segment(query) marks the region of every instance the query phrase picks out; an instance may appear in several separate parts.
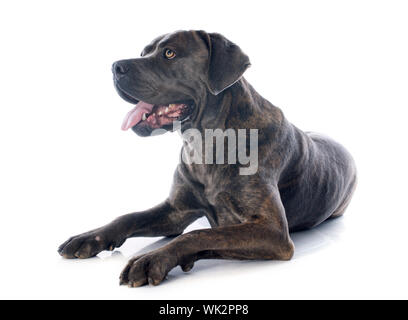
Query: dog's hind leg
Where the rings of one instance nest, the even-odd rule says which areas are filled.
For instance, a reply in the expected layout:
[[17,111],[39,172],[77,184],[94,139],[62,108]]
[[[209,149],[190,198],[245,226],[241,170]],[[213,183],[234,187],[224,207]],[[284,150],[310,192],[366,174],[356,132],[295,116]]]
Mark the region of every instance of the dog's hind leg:
[[357,177],[355,176],[353,180],[350,184],[350,186],[344,200],[341,204],[332,214],[328,219],[335,218],[342,216],[347,208],[351,200],[357,185]]

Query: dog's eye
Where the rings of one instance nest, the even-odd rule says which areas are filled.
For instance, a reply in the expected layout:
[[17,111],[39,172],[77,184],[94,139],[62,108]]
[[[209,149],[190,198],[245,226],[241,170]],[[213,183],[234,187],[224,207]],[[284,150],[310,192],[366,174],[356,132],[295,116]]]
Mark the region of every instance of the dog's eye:
[[176,54],[173,50],[169,49],[165,49],[164,53],[164,57],[167,59],[173,59],[176,55]]

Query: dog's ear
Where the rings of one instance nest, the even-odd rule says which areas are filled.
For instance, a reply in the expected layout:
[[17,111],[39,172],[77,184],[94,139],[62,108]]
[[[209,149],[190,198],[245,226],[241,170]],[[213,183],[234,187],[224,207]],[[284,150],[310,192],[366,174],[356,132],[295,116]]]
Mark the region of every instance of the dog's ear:
[[205,33],[204,41],[206,40],[209,52],[209,59],[207,77],[207,86],[212,94],[216,95],[232,85],[239,80],[245,71],[250,66],[250,62],[248,57],[238,46],[221,35],[217,33],[211,33],[209,34]]

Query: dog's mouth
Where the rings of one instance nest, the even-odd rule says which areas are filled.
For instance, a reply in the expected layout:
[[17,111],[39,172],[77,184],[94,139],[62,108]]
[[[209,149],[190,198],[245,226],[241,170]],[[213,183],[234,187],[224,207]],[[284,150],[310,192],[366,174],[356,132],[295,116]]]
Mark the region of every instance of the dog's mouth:
[[175,121],[182,121],[186,120],[191,112],[191,106],[186,103],[171,103],[164,105],[155,105],[147,103],[148,102],[139,101],[133,109],[129,111],[124,120],[122,126],[122,130],[127,130],[130,128],[141,125],[146,125],[154,129],[160,128],[171,125]]

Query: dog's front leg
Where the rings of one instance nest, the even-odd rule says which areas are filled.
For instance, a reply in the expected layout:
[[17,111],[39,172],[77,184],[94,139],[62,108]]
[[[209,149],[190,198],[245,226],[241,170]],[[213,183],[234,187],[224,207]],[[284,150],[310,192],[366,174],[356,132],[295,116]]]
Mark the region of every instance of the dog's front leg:
[[180,211],[173,208],[167,200],[165,202],[151,209],[141,212],[133,213],[122,216],[102,227],[70,238],[60,246],[58,250],[59,254],[65,258],[87,258],[92,257],[104,250],[112,250],[117,247],[120,247],[127,238],[139,236],[151,237],[162,236],[173,236],[181,234],[186,227],[198,218],[204,214],[197,210],[188,210]]
[[159,284],[163,280],[170,270],[179,265],[185,271],[189,271],[193,266],[195,261],[202,259],[225,259],[258,260],[274,259],[279,260],[288,260],[292,257],[294,250],[294,246],[289,237],[282,234],[271,225],[255,222],[231,226],[211,229],[197,230],[180,236],[167,245],[161,248],[146,254],[139,256],[130,260],[120,277],[120,284],[126,284],[131,287],[136,287],[149,283],[155,285]]
[[225,259],[258,260],[274,259],[279,260],[289,260],[294,254],[294,245],[290,238],[282,204],[270,198],[259,205],[256,212],[248,215],[249,221],[238,224],[194,231],[182,235],[163,247],[130,260],[120,277],[121,284],[126,284],[132,287],[140,286],[148,283],[156,285],[162,281],[171,269],[179,265],[185,271],[189,271],[193,266],[195,261],[202,259]]

